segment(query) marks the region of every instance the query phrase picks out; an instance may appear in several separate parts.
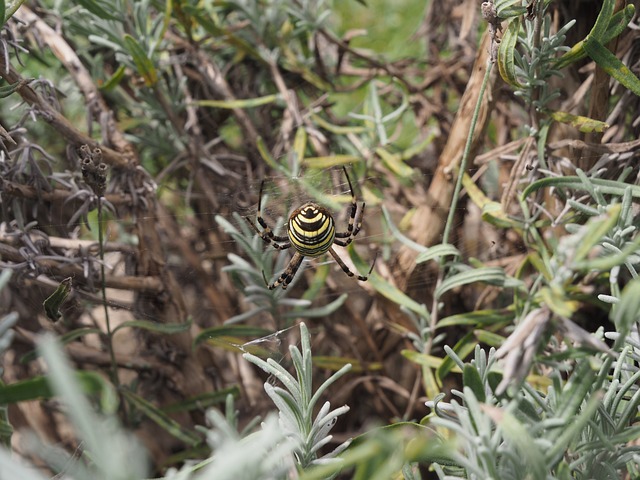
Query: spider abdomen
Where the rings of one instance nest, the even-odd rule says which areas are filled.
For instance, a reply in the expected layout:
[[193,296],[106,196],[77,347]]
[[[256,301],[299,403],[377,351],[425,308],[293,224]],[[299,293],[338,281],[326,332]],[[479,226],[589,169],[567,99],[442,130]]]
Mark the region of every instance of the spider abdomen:
[[308,256],[315,257],[327,252],[331,247],[334,241],[335,235],[335,227],[333,219],[331,215],[325,208],[313,203],[308,203],[293,212],[289,219],[287,233],[293,247],[304,256]]

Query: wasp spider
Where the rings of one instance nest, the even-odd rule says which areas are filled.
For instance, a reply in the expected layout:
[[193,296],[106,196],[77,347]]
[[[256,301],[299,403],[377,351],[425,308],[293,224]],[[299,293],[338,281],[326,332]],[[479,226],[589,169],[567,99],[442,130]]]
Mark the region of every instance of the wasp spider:
[[[349,221],[345,232],[336,232],[334,219],[327,209],[313,202],[309,202],[292,212],[287,223],[287,236],[276,236],[262,217],[262,193],[264,180],[261,185],[258,204],[257,221],[262,228],[262,232],[248,217],[246,220],[265,242],[271,245],[278,250],[283,250],[291,247],[295,248],[295,253],[286,268],[276,281],[269,285],[267,281],[268,289],[274,289],[280,286],[285,289],[293,279],[305,256],[316,257],[328,252],[348,276],[353,277],[354,273],[350,270],[332,248],[333,244],[345,247],[350,244],[361,229],[365,205],[363,203],[357,216],[357,201],[346,168],[342,167],[351,191],[351,204]],[[375,264],[375,259],[367,275],[355,275],[358,280],[366,281]]]

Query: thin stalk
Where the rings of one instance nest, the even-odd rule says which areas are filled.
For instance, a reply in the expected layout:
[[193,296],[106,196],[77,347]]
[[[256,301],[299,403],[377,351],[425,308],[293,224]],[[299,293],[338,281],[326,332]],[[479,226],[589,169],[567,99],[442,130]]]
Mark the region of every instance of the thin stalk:
[[[534,15],[534,19],[533,46],[532,51],[534,56],[535,55],[540,52],[541,38],[541,33],[543,20],[544,6],[544,2],[540,1],[535,3],[537,10]],[[541,86],[533,86],[532,89],[530,111],[530,121],[532,127],[537,133],[540,127],[539,122],[538,101],[540,97]],[[535,78],[538,79],[541,66],[538,63],[535,69]]]
[[482,102],[490,76],[493,64],[489,59],[487,66],[474,111],[462,158],[458,170],[458,174],[452,200],[444,230],[442,243],[449,243],[449,238],[452,227],[462,185],[463,176],[466,171],[472,145],[473,137],[482,104]]
[[[466,171],[471,149],[473,138],[473,133],[476,127],[483,99],[493,66],[493,62],[489,59],[476,104],[474,110],[470,127],[462,157],[458,170],[458,174],[454,190],[451,204],[444,229],[442,243],[449,243],[449,238],[452,228],[456,209],[462,187],[463,176]],[[438,319],[438,307],[439,299],[434,295],[431,311],[430,328],[431,332],[435,331],[436,326]],[[441,284],[445,275],[444,269],[440,268],[436,283],[435,292]],[[425,346],[425,353],[429,353],[432,347],[433,335],[430,335]],[[441,268],[443,265],[443,260],[441,260]]]
[[98,202],[98,229],[99,251],[101,275],[101,288],[106,326],[107,346],[111,363],[111,373],[112,381],[117,390],[120,386],[118,371],[118,369],[113,346],[113,333],[111,328],[106,291],[106,275],[105,271],[104,250],[103,228],[102,197],[99,197]]

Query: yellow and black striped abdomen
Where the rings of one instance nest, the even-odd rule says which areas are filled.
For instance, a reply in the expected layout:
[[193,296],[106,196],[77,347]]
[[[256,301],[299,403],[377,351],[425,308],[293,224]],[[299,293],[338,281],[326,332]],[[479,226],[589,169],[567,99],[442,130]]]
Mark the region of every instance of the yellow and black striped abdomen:
[[325,208],[313,203],[307,203],[292,213],[289,219],[287,233],[293,247],[300,253],[305,256],[318,256],[328,251],[332,246],[335,236],[335,228],[333,219],[331,215]]

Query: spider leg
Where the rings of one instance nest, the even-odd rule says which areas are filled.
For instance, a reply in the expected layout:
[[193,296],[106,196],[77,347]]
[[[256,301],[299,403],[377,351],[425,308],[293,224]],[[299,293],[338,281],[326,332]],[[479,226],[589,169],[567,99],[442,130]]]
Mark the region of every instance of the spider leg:
[[284,242],[288,241],[288,236],[279,236],[274,234],[272,230],[261,217],[260,213],[257,214],[257,219],[259,223],[264,230],[261,232],[253,222],[247,217],[245,217],[250,224],[258,234],[265,238],[266,235],[271,241],[278,242]]
[[258,235],[262,238],[265,243],[272,245],[275,249],[280,250],[288,249],[291,245],[287,237],[283,236],[278,236],[274,235],[272,231],[267,227],[267,229],[261,232],[254,223],[248,217],[244,217],[245,219]]
[[349,221],[346,232],[336,233],[336,237],[341,238],[347,238],[351,236],[355,236],[359,230],[361,226],[361,221],[365,204],[364,202],[357,222],[360,226],[356,225],[356,230],[354,234],[354,221],[356,220],[357,204],[356,198],[354,193],[352,184],[347,172],[346,167],[343,166],[343,170],[346,178],[349,185],[351,196],[351,204]]
[[350,277],[356,276],[357,279],[361,281],[367,281],[369,276],[373,270],[377,259],[377,254],[372,265],[367,275],[365,276],[359,275],[355,275],[347,266],[334,250],[334,249],[330,247],[329,252],[334,259],[346,274]]
[[276,288],[280,285],[282,285],[282,289],[286,289],[289,284],[297,272],[304,258],[303,254],[296,252],[288,264],[286,268],[277,280],[272,284],[267,287],[271,290]]
[[[365,204],[363,203],[359,213],[356,219],[356,224],[355,229],[352,230],[354,218],[350,218],[350,222],[346,232],[336,232],[335,234],[334,243],[340,246],[346,246],[350,244],[362,228],[362,220],[364,213]],[[345,240],[339,240],[341,239],[347,239]]]
[[343,246],[350,244],[362,228],[362,221],[364,214],[366,204],[363,202],[359,212],[357,214],[357,203],[352,184],[345,167],[343,169],[349,185],[351,194],[351,207],[349,219],[346,232],[336,232],[335,238],[340,239],[347,239],[343,241],[335,241],[336,244]]

